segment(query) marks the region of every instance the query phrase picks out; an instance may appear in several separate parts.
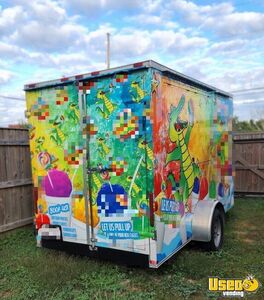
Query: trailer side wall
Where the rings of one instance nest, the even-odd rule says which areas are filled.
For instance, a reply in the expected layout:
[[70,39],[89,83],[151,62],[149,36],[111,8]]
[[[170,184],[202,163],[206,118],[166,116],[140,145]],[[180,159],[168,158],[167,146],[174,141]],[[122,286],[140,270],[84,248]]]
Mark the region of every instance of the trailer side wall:
[[192,235],[192,216],[198,201],[209,200],[220,200],[223,204],[226,211],[233,205],[233,187],[231,157],[231,148],[232,100],[226,97],[195,88],[163,75],[157,71],[154,75],[155,89],[152,95],[152,104],[154,113],[153,138],[155,162],[154,183],[155,204],[156,208],[155,219],[157,234],[157,263],[165,259],[191,239]]

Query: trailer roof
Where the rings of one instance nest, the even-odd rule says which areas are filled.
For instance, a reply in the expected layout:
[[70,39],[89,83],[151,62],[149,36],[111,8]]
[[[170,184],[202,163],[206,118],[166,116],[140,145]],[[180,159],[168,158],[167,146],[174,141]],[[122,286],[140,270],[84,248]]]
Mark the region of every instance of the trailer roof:
[[37,83],[26,84],[24,87],[24,91],[34,90],[54,86],[71,83],[77,81],[89,80],[90,79],[105,76],[119,72],[126,72],[138,69],[151,68],[161,71],[165,75],[172,77],[182,82],[205,90],[209,92],[212,92],[229,97],[233,97],[230,93],[226,92],[188,76],[174,70],[156,62],[152,60],[144,61],[113,68],[83,74],[71,76],[53,80],[45,81]]

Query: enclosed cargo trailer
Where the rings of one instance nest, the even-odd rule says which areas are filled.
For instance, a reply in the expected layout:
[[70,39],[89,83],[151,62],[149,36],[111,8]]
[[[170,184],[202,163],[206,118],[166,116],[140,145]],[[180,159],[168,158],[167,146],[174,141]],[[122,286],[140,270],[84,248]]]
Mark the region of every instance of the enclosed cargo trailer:
[[131,255],[139,260],[147,261],[150,267],[158,267],[191,240],[204,241],[213,250],[219,249],[223,241],[224,213],[233,206],[232,149],[232,95],[172,70],[153,61],[146,61],[130,65],[41,83],[26,85],[27,115],[30,126],[30,143],[36,215],[37,244],[46,246],[58,244],[63,248],[74,247],[79,250],[82,245],[82,253],[104,253],[105,249],[110,249],[110,255],[117,249],[119,258]]

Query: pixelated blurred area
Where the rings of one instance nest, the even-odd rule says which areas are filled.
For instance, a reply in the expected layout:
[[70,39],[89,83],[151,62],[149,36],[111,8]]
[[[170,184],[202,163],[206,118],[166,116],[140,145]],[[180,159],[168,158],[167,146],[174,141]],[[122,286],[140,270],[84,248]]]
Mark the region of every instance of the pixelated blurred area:
[[49,118],[50,113],[49,110],[49,106],[46,102],[42,97],[38,97],[37,99],[37,103],[33,104],[31,108],[31,115],[37,117],[39,121],[40,120],[46,120],[48,116]]
[[132,115],[132,110],[128,108],[120,112],[118,116],[116,118],[113,128],[113,133],[122,141],[129,138],[135,138],[138,134],[139,136],[139,128],[138,123],[139,119],[138,116]]

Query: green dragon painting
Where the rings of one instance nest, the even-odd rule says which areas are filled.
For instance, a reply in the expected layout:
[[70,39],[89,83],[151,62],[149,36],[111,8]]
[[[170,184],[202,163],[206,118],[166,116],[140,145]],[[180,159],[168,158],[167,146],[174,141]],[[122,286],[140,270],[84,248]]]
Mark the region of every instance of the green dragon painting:
[[[188,147],[191,131],[193,127],[193,112],[191,99],[188,103],[188,109],[190,121],[182,120],[180,117],[182,111],[185,104],[185,96],[183,95],[180,100],[177,107],[171,106],[169,118],[169,138],[171,142],[176,144],[174,150],[168,153],[166,159],[166,166],[169,170],[172,165],[174,161],[180,161],[180,174],[179,185],[182,189],[182,198],[185,203],[192,192],[195,176],[197,165],[193,161],[189,152]],[[174,177],[171,172],[168,176],[168,178],[171,182],[173,187],[177,185]]]

